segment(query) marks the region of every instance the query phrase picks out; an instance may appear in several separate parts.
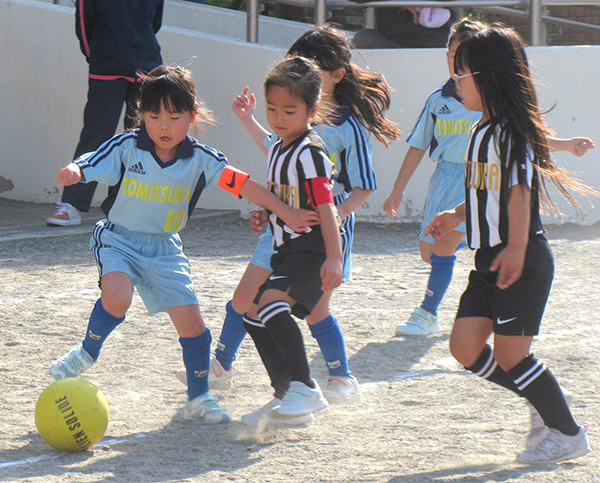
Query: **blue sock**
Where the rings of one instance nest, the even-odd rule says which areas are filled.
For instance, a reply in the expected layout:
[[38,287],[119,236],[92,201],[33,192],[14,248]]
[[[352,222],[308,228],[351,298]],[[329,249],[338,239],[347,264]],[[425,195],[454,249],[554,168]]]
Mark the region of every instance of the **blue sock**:
[[345,346],[344,338],[336,317],[330,315],[319,323],[309,326],[312,336],[317,340],[327,366],[330,376],[350,377],[351,373],[349,369]]
[[215,351],[215,357],[221,364],[226,371],[230,370],[233,363],[236,359],[237,352],[247,332],[244,326],[243,315],[235,311],[232,306],[232,302],[230,300],[226,306],[226,315],[217,347]]
[[102,346],[108,336],[126,317],[116,317],[112,315],[104,309],[101,299],[98,299],[90,316],[86,334],[82,344],[83,348],[90,354],[95,361],[98,359]]
[[437,316],[437,311],[450,284],[452,279],[454,266],[456,259],[456,255],[441,257],[432,253],[431,258],[431,270],[425,297],[422,303],[421,308]]
[[210,330],[206,327],[204,333],[198,336],[189,338],[180,337],[179,341],[183,349],[183,361],[187,372],[188,394],[188,399],[191,400],[209,391],[208,382],[208,377],[210,361],[210,345],[212,340]]

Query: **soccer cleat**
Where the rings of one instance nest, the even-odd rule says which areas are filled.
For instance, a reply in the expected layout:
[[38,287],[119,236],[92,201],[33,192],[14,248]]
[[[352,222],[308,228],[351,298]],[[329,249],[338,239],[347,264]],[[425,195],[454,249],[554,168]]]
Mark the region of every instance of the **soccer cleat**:
[[70,377],[75,378],[77,377],[91,367],[94,363],[92,356],[80,345],[75,347],[51,364],[49,371],[53,378],[57,380]]
[[354,376],[347,377],[333,376],[329,376],[326,381],[325,389],[322,391],[323,395],[330,404],[339,405],[348,405],[356,403],[361,400],[361,396],[359,390],[358,382]]
[[[525,447],[526,449],[530,449],[538,445],[548,434],[549,429],[546,425],[542,417],[532,404],[527,401],[526,403],[530,411],[530,430],[526,438]],[[572,395],[563,390],[568,406],[572,401]]]
[[262,407],[250,413],[243,415],[240,421],[247,426],[258,427],[263,425],[266,426],[270,424],[277,424],[277,423],[289,426],[295,426],[305,424],[311,421],[315,416],[311,413],[305,414],[297,417],[278,420],[275,420],[270,417],[270,412],[281,404],[281,399],[274,398]]
[[205,393],[186,403],[185,412],[188,417],[192,419],[204,420],[207,423],[227,423],[231,421],[231,415],[219,405],[217,397],[209,393]]
[[79,210],[68,203],[58,202],[56,208],[54,215],[46,219],[46,224],[50,226],[64,226],[81,225],[81,216]]
[[284,419],[293,418],[315,412],[325,408],[329,405],[327,401],[324,397],[317,383],[313,378],[314,389],[309,387],[303,383],[298,381],[292,381],[287,392],[283,398],[279,406],[272,409],[270,413],[271,418],[278,421]]
[[437,317],[429,312],[419,307],[414,310],[409,318],[404,325],[400,325],[396,327],[395,334],[397,336],[402,336],[419,335],[424,336],[433,334],[440,331],[440,325]]
[[[208,381],[209,387],[212,390],[230,390],[232,386],[233,372],[233,365],[227,372],[222,366],[220,362],[216,358],[212,358],[210,362]],[[182,368],[177,371],[176,376],[179,381],[187,387],[187,372],[185,368]]]
[[517,457],[517,462],[530,464],[560,462],[574,459],[589,453],[590,449],[586,435],[587,427],[581,425],[577,434],[573,436],[569,436],[562,433],[555,429],[548,429],[548,433],[544,439],[534,447],[518,454]]

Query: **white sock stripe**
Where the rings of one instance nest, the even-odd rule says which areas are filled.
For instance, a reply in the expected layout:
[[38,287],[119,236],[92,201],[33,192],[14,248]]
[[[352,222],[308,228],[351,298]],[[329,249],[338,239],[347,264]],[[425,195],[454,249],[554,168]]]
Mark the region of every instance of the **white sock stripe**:
[[264,325],[260,320],[244,316],[243,319],[244,322],[254,326],[264,328]]
[[269,304],[261,309],[258,314],[263,324],[267,322],[274,316],[280,313],[285,312],[291,313],[291,308],[288,302],[282,301],[276,301]]
[[534,365],[527,371],[520,376],[520,377],[515,380],[515,383],[518,385],[523,381],[528,378],[531,373],[537,370],[537,369],[541,364],[543,367],[543,363],[540,362],[542,361],[536,360]]
[[486,379],[490,377],[496,369],[498,365],[494,358],[492,363],[491,366],[488,371],[484,373],[481,377],[485,378]]
[[517,386],[519,390],[523,390],[527,387],[539,377],[542,373],[546,371],[547,366],[544,364],[540,364],[542,365],[536,365],[537,369],[535,373],[534,373],[521,384],[518,383]]
[[[493,356],[493,351],[490,350],[490,353],[486,362],[480,371],[476,372],[475,375],[486,378],[494,371],[497,365],[497,364]],[[490,368],[491,365],[491,370]]]

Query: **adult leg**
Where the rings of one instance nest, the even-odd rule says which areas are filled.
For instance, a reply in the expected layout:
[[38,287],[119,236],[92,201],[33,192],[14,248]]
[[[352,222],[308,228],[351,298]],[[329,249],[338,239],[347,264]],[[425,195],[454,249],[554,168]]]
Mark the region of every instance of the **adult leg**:
[[[129,87],[131,83],[124,79],[120,79],[108,81],[89,79],[88,84],[88,97],[84,112],[84,125],[81,132],[79,141],[74,154],[74,159],[85,153],[95,151],[103,143],[114,135],[121,115]],[[80,183],[63,188],[62,203],[68,203],[80,211],[88,212],[97,185],[96,181],[89,183]]]

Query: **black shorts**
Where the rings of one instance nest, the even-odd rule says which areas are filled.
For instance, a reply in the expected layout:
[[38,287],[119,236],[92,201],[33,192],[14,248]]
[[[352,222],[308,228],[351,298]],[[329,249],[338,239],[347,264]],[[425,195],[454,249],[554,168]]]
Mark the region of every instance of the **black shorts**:
[[303,319],[310,314],[324,293],[321,289],[322,283],[320,273],[321,267],[326,259],[325,249],[321,233],[313,231],[298,238],[290,241],[283,245],[271,258],[272,273],[267,280],[260,288],[254,302],[258,305],[262,294],[269,289],[274,289],[287,293],[296,302],[292,307],[292,313],[297,317]]
[[484,317],[493,320],[493,332],[500,335],[533,336],[538,334],[554,275],[554,257],[546,239],[542,234],[530,238],[526,253],[524,269],[520,279],[504,291],[496,286],[497,272],[490,272],[489,267],[498,254],[505,246],[504,244],[492,248],[478,249],[475,256],[475,270],[471,271],[467,288],[461,298],[456,318],[473,317]]

